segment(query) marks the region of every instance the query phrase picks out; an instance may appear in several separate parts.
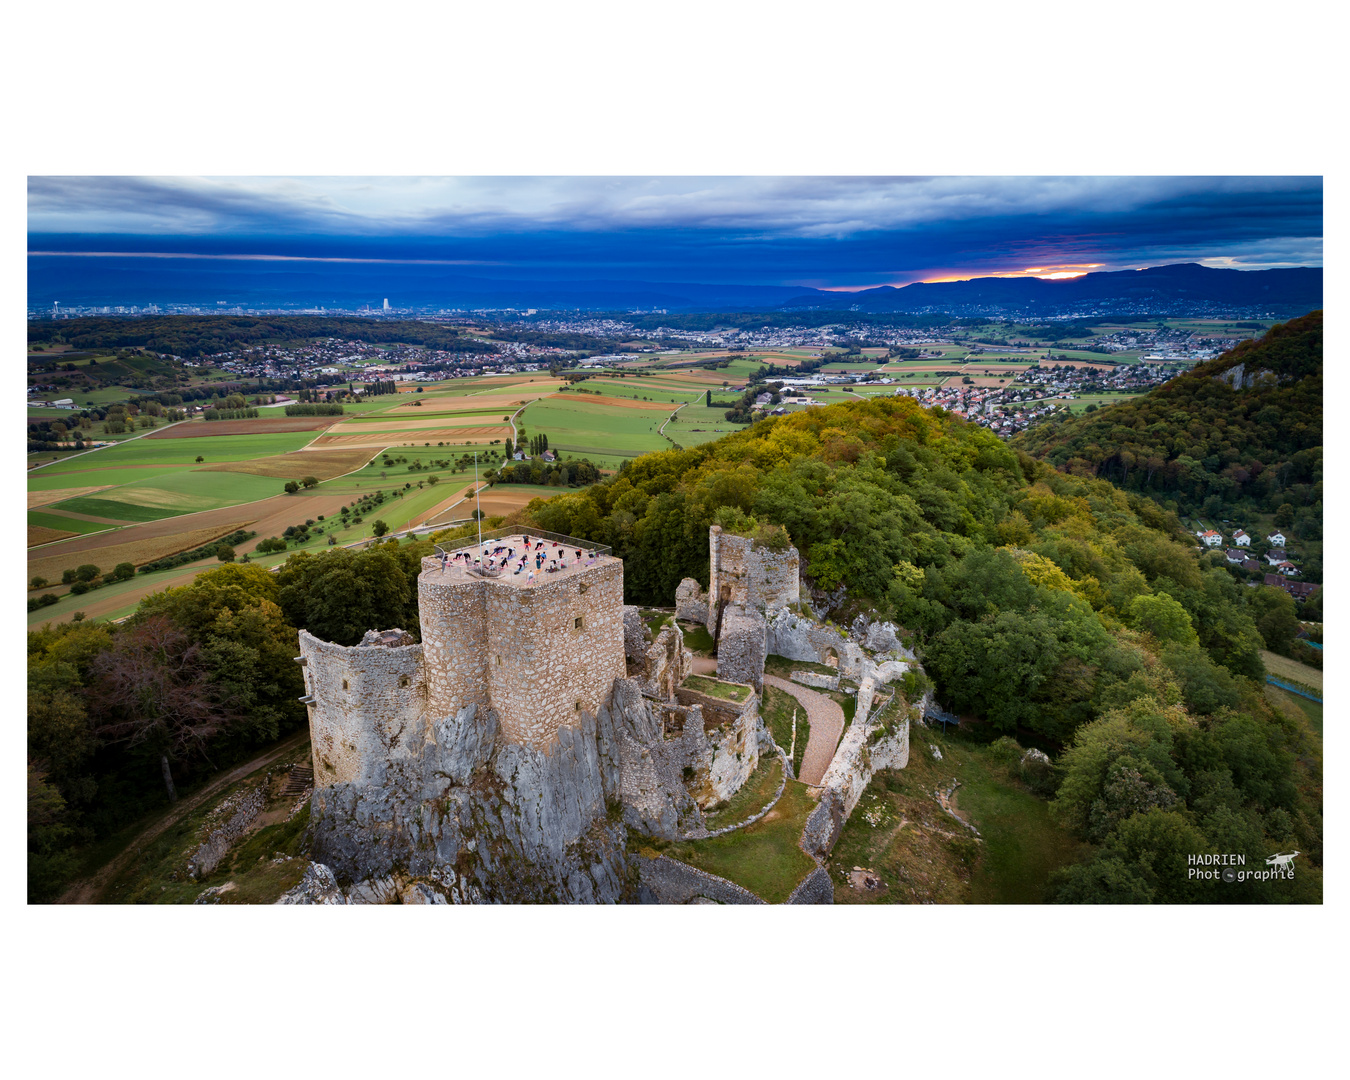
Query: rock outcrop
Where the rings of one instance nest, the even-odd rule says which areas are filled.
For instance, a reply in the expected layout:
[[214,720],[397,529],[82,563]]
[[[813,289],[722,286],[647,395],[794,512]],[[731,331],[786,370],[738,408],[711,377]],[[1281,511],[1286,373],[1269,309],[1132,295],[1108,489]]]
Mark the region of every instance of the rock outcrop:
[[313,853],[340,879],[356,882],[389,876],[397,869],[413,879],[435,874],[449,890],[472,901],[589,903],[625,901],[633,895],[636,873],[625,851],[624,828],[609,815],[619,800],[618,749],[608,709],[601,708],[602,721],[583,711],[576,727],[561,729],[547,750],[499,740],[496,713],[480,716],[474,705],[427,727],[417,753],[383,762],[367,783],[341,783],[317,790],[312,801]]

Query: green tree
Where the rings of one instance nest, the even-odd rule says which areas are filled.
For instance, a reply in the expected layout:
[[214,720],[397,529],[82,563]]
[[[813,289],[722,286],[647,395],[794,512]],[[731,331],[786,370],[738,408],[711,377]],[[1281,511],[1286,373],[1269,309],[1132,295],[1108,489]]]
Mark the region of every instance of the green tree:
[[373,524],[372,528],[372,532],[375,537],[382,537],[389,532],[389,525],[381,519],[377,519]]
[[301,482],[304,487],[308,489],[317,486],[319,482],[317,478],[311,475],[303,478]]
[[285,483],[284,490],[287,494],[294,494],[300,490],[300,486],[295,480],[290,480]]
[[91,582],[98,578],[100,574],[100,568],[93,564],[83,564],[76,568],[75,575],[76,580],[80,582]]
[[216,551],[217,558],[221,562],[234,562],[236,555],[235,550],[232,546],[225,544],[218,544]]
[[1197,644],[1198,637],[1185,608],[1169,595],[1137,595],[1129,604],[1126,610],[1126,619],[1133,628],[1151,634],[1160,642],[1172,642],[1184,644]]

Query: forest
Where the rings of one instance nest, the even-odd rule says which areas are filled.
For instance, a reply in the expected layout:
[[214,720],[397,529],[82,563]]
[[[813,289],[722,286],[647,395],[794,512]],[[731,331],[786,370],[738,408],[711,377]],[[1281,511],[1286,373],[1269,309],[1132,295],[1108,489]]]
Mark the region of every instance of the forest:
[[1322,512],[1322,364],[1323,320],[1321,310],[1273,327],[1263,338],[1249,340],[1138,398],[1073,418],[1063,413],[1016,436],[1012,445],[1069,472],[1108,479],[1128,491],[1144,492],[1182,513],[1229,517],[1245,512],[1274,512],[1288,504],[1300,537],[1320,540]]

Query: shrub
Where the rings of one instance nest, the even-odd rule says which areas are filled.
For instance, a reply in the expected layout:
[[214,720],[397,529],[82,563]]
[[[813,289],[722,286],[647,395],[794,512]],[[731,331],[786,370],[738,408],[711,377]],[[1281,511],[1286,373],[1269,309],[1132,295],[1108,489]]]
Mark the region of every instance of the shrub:
[[71,585],[70,590],[71,594],[78,595],[82,595],[90,591],[92,587],[90,583],[82,580],[77,580]]
[[115,580],[121,581],[130,579],[134,577],[136,572],[134,564],[130,562],[124,562],[118,564],[114,569],[111,576]]
[[30,580],[30,587],[33,589],[40,589],[46,586],[48,583],[47,579],[39,576],[36,576]]
[[235,549],[231,546],[227,544],[221,544],[217,546],[216,553],[217,559],[221,562],[233,562],[236,556]]
[[295,480],[285,482],[284,489],[287,494],[294,494],[300,489],[300,485]]
[[994,741],[989,748],[990,754],[994,759],[1007,766],[1016,766],[1023,756],[1023,749],[1014,738],[1005,735]]
[[305,476],[300,483],[306,488],[314,488],[319,482],[317,478],[313,476]]
[[99,567],[93,564],[82,564],[75,570],[75,576],[78,582],[90,582],[99,577],[100,573]]

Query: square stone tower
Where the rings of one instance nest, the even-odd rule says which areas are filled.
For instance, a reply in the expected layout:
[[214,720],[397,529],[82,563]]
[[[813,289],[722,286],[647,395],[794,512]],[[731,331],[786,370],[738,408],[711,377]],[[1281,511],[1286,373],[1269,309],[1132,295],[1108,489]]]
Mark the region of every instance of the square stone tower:
[[[617,678],[625,677],[622,561],[604,553],[591,558],[584,542],[564,539],[569,566],[555,573],[515,574],[510,567],[497,576],[480,574],[451,559],[443,569],[440,557],[425,558],[419,578],[419,606],[428,713],[432,719],[455,714],[470,703],[498,712],[503,740],[545,749],[559,729],[580,724],[582,711],[595,715]],[[523,535],[491,539],[490,546],[524,551]],[[546,551],[551,555],[553,540],[545,540]]]

